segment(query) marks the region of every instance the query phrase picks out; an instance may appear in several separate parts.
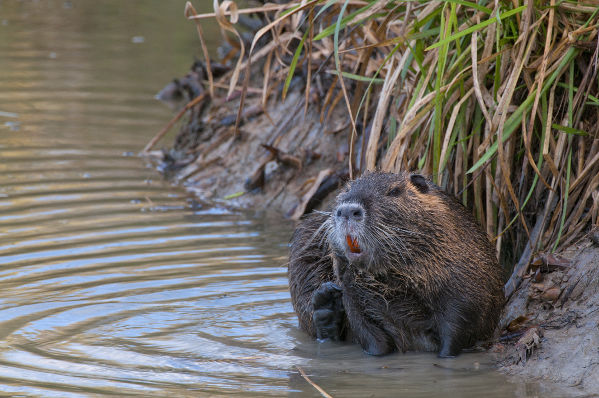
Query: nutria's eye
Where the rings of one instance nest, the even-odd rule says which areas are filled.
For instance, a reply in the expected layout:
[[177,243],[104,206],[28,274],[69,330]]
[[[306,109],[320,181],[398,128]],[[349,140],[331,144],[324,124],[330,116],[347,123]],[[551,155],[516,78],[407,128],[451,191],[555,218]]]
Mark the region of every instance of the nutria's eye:
[[427,193],[429,189],[428,183],[425,177],[419,174],[413,174],[409,177],[413,185],[422,193]]
[[397,197],[401,195],[402,191],[403,190],[399,187],[398,186],[394,187],[390,190],[387,193],[388,196]]

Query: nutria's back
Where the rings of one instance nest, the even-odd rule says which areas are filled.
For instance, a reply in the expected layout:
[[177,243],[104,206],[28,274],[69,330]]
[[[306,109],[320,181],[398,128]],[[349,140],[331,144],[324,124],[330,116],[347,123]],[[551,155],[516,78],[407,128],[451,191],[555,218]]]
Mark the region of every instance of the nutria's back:
[[[336,204],[330,215],[318,214],[305,217],[292,237],[289,270],[290,288],[293,302],[303,329],[316,336],[323,322],[323,310],[340,324],[338,338],[343,338],[346,330],[370,353],[380,354],[395,350],[440,350],[441,356],[451,356],[478,340],[490,337],[497,323],[503,302],[501,270],[496,260],[495,249],[484,232],[465,208],[425,178],[417,174],[370,173],[351,183],[337,198]],[[322,294],[329,294],[332,286],[340,291],[343,302],[342,311],[337,315],[329,308],[340,308],[338,304],[318,307],[323,302]]]

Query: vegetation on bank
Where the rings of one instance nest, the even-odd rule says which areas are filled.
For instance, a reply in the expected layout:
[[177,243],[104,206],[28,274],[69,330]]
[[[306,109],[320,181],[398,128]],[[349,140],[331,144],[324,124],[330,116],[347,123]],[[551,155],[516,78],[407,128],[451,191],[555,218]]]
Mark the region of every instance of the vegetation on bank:
[[[397,170],[422,170],[472,209],[489,234],[494,237],[503,258],[511,262],[529,245],[540,250],[557,250],[575,241],[599,217],[599,90],[598,86],[599,52],[599,0],[528,2],[483,0],[477,3],[464,0],[428,1],[315,0],[282,4],[267,4],[240,10],[232,1],[215,2],[215,14],[198,15],[188,2],[185,15],[196,22],[202,40],[201,20],[215,17],[232,49],[228,56],[234,67],[218,80],[207,74],[210,96],[226,82],[229,96],[237,88],[241,91],[240,116],[250,81],[260,83],[263,106],[274,97],[283,102],[294,77],[300,76],[305,86],[305,107],[317,107],[323,121],[336,106],[346,109],[349,122],[341,134],[347,134],[349,154],[346,160],[353,178],[368,169]],[[264,26],[248,41],[235,23],[245,14],[261,20]],[[250,75],[250,65],[260,65],[261,74]],[[207,49],[203,46],[206,63],[210,63]]]

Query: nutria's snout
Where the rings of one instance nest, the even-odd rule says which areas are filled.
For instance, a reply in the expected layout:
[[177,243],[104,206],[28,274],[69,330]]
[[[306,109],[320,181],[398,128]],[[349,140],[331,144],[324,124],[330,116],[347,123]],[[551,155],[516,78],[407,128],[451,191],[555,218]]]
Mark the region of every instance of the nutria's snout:
[[344,203],[339,205],[336,209],[335,215],[339,220],[346,221],[350,221],[361,222],[364,217],[364,209],[361,204],[353,203]]
[[364,251],[364,243],[363,236],[365,216],[365,208],[359,203],[340,203],[334,210],[333,215],[335,236],[333,240],[335,245],[344,252],[349,260],[356,260],[362,256]]

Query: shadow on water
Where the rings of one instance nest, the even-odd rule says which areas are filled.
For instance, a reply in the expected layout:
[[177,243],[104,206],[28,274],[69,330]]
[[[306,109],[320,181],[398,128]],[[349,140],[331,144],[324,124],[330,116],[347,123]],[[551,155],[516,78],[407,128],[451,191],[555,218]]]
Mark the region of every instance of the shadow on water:
[[482,354],[466,354],[454,361],[442,361],[427,353],[371,358],[352,345],[317,344],[298,330],[288,294],[285,264],[292,224],[271,213],[258,215],[197,206],[182,190],[163,182],[158,174],[133,155],[172,116],[169,110],[153,100],[153,95],[172,77],[184,74],[199,47],[193,26],[182,18],[184,1],[0,1],[0,250],[0,390],[6,394],[62,397],[101,394],[158,396],[177,395],[317,396],[318,392],[299,375],[298,366],[326,390],[336,396],[521,396],[550,395],[537,384],[513,385],[491,369],[490,358]]

